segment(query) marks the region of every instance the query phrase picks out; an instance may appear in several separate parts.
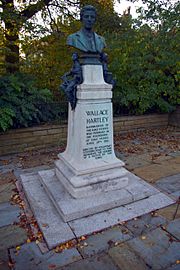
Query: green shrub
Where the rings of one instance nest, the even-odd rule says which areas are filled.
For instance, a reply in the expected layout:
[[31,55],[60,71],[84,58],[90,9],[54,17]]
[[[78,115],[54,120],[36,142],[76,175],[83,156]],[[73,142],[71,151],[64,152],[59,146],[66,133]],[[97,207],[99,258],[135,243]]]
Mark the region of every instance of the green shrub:
[[0,129],[4,131],[11,127],[17,128],[18,127],[26,127],[53,118],[53,111],[48,105],[49,102],[52,101],[52,96],[51,92],[47,89],[38,89],[36,86],[36,80],[31,76],[27,74],[19,73],[18,74],[2,76],[0,79],[0,97],[1,95],[0,104]]
[[108,52],[110,56],[110,68],[117,80],[116,88],[114,90],[114,101],[116,104],[116,110],[118,110],[118,103],[119,105],[119,111],[122,107],[131,114],[142,114],[155,111],[156,112],[171,112],[180,101],[179,77],[178,73],[179,67],[177,46],[174,45],[174,40],[177,36],[173,33],[166,33],[163,37],[161,32],[155,32],[148,27],[143,26],[142,28],[136,30],[131,28],[127,33],[115,34],[111,34],[109,38],[110,42],[110,47]]

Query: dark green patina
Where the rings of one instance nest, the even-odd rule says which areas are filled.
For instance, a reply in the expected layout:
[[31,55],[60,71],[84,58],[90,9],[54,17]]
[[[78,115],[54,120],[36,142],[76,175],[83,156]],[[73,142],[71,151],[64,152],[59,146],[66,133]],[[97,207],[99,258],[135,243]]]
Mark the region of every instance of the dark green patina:
[[103,51],[106,46],[104,38],[94,32],[93,29],[96,19],[96,9],[90,5],[85,5],[81,10],[80,15],[80,19],[82,23],[82,28],[77,32],[68,36],[67,41],[67,45],[73,47],[79,51],[79,55],[77,52],[73,53],[72,60],[73,58],[73,66],[71,70],[63,75],[62,79],[63,81],[61,87],[65,92],[73,110],[75,109],[77,100],[76,97],[77,86],[83,82],[82,70],[81,65],[102,65],[103,69],[103,73],[105,82],[110,84],[115,85],[115,81],[112,77],[112,74],[108,71],[107,60],[107,55]]

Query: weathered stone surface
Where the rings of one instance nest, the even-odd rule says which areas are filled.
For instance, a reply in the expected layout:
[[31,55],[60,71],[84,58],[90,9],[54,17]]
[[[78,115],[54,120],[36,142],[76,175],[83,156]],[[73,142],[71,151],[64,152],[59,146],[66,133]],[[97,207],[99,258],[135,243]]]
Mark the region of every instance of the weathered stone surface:
[[15,177],[12,171],[13,170],[8,171],[7,173],[1,172],[0,179],[0,185],[9,184],[16,179],[15,178]]
[[173,193],[179,191],[180,191],[180,173],[178,174],[162,178],[155,183],[156,186],[160,189],[168,193]]
[[[39,180],[37,174],[33,173],[29,173],[31,174],[21,175],[22,184],[29,202],[32,209],[36,218],[40,228],[42,231],[47,244],[50,249],[61,243],[69,240],[74,238],[74,235],[67,223],[63,222],[60,216],[41,185]],[[46,226],[43,225],[46,224]]]
[[32,173],[37,173],[38,171],[51,169],[51,167],[47,165],[40,165],[42,166],[38,166],[25,169],[17,169],[17,167],[14,171],[14,175],[15,175],[17,179],[19,179],[21,174]]
[[167,155],[174,157],[179,157],[180,155],[180,151],[175,151],[170,153]]
[[119,246],[111,248],[108,253],[114,262],[120,269],[127,270],[134,270],[132,269],[145,270],[150,269],[143,261],[140,257],[141,256],[137,256],[135,252],[126,244],[128,243],[124,243]]
[[13,193],[12,189],[16,188],[14,187],[16,186],[12,183],[8,183],[0,185],[0,203],[8,202],[10,200]]
[[171,205],[167,207],[160,209],[157,211],[157,214],[162,216],[169,220],[173,220],[174,218],[174,216],[176,212],[176,216],[177,220],[178,219],[180,218],[180,208],[177,212],[177,214],[176,211],[177,209],[177,204],[172,204],[174,205]]
[[1,203],[0,206],[0,227],[4,227],[3,226],[14,224],[12,223],[17,222],[19,221],[18,215],[19,217],[20,212],[20,208],[17,206],[9,204],[11,203],[5,202],[7,203]]
[[89,234],[95,231],[101,230],[117,224],[120,222],[129,220],[135,217],[148,213],[157,209],[158,208],[164,207],[173,203],[175,202],[172,199],[161,193],[156,193],[158,194],[153,195],[148,198],[132,203],[123,207],[123,206],[115,208],[114,209],[103,212],[84,218],[83,218],[69,222],[69,224],[76,235],[76,236],[80,237],[78,236]]
[[11,164],[7,164],[9,165],[4,165],[0,166],[0,171],[2,174],[6,174],[11,173],[14,168],[15,167]]
[[129,172],[127,175],[128,177],[129,182],[128,186],[125,187],[126,190],[133,196],[133,200],[136,201],[140,200],[141,199],[146,198],[152,195],[159,193],[159,190],[150,185],[138,177]]
[[15,225],[10,225],[8,226],[7,226],[0,228],[0,241],[1,245],[0,246],[0,250],[6,249],[12,247],[16,247],[14,246],[19,245],[25,242],[27,238],[27,236],[25,230]]
[[9,260],[8,255],[8,251],[6,250],[0,250],[0,270],[9,270],[8,263]]
[[165,269],[168,270],[179,270],[180,268],[180,264],[178,263],[179,264],[175,264]]
[[119,270],[112,261],[110,257],[106,255],[104,256],[93,257],[91,258],[79,261],[65,267],[59,269],[62,270],[98,270]]
[[121,189],[104,193],[102,192],[95,196],[95,195],[90,197],[75,199],[66,191],[58,179],[56,178],[54,170],[49,170],[47,171],[43,171],[39,172],[40,177],[41,181],[47,192],[47,193],[54,203],[57,209],[62,217],[64,221],[69,221],[96,213],[122,205],[127,204],[133,201],[133,196],[127,190]]
[[175,201],[169,197],[162,193],[157,193],[143,200],[137,201],[126,206],[124,207],[129,210],[136,213],[136,216],[140,216],[144,214],[148,213],[155,210],[169,205],[174,203]]
[[151,164],[145,160],[142,159],[138,156],[140,155],[133,155],[131,156],[127,158],[126,157],[125,164],[126,168],[130,170],[135,169],[135,168],[145,166]]
[[96,195],[90,197],[75,199],[67,192],[65,190],[58,179],[56,178],[54,170],[48,170],[44,171],[39,172],[40,179],[47,193],[53,202],[64,221],[69,221],[86,216],[107,210],[118,206],[125,205],[130,203],[150,196],[159,192],[158,190],[131,173],[125,170],[128,178],[128,186],[123,189],[116,190],[107,192],[102,192]]
[[98,233],[97,234],[88,236],[87,239],[86,239],[80,243],[79,251],[83,257],[91,256],[101,252],[105,252],[116,243],[121,243],[126,241],[133,237],[132,236],[131,232],[126,229],[125,227],[121,226],[116,226],[116,227],[108,229],[108,230]]
[[162,230],[158,228],[143,236],[129,240],[128,244],[145,262],[150,267],[155,270],[158,269],[163,269],[168,267],[173,264],[174,264],[175,261],[179,259],[179,255],[177,251],[180,247],[180,243],[173,241],[169,241],[169,238],[167,234]]
[[154,164],[142,167],[136,168],[133,170],[133,174],[134,173],[140,177],[152,183],[156,182],[159,179],[163,177],[174,175],[180,173],[179,159],[177,158],[172,158],[171,160],[165,161],[160,164]]
[[180,219],[177,219],[172,221],[167,225],[166,230],[175,237],[180,240]]
[[136,218],[127,222],[125,225],[132,233],[133,231],[133,235],[137,236],[143,234],[145,234],[150,231],[154,229],[155,229],[161,225],[166,224],[167,222],[167,220],[165,218],[157,216],[152,216],[151,214],[147,214],[137,218]]
[[180,190],[176,191],[172,193],[171,192],[171,196],[175,198],[175,200],[178,200],[180,197]]
[[128,185],[128,180],[125,169],[120,166],[122,166],[121,161],[117,162],[116,164],[112,164],[108,161],[103,164],[98,168],[96,168],[94,163],[94,168],[87,172],[80,172],[74,173],[66,164],[63,160],[59,160],[55,162],[56,168],[56,176],[68,192],[75,198],[81,198],[91,196],[98,194],[102,192],[106,192],[123,188]]
[[18,252],[14,249],[11,249],[10,252],[11,257],[15,263],[15,267],[14,270],[43,270],[56,269],[70,263],[72,263],[76,261],[81,259],[81,257],[77,250],[74,248],[66,250],[65,250],[61,253],[56,253],[52,251],[49,252],[44,254],[41,253],[38,247],[35,243],[29,243],[31,244],[26,244],[22,245],[20,250]]

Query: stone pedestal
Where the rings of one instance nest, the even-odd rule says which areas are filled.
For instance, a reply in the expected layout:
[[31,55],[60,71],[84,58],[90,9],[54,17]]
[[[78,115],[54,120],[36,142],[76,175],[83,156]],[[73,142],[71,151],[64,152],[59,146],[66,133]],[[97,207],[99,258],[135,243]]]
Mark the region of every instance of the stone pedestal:
[[77,95],[77,104],[74,111],[72,111],[69,105],[68,130],[68,134],[67,147],[64,153],[58,154],[59,160],[55,161],[56,170],[55,168],[56,175],[67,191],[75,198],[81,198],[100,193],[123,188],[128,184],[128,179],[126,175],[126,171],[121,167],[125,164],[116,157],[114,151],[113,132],[112,101],[111,103],[112,93],[112,86],[104,82],[102,66],[100,65],[82,65],[83,75],[83,83],[78,86]]

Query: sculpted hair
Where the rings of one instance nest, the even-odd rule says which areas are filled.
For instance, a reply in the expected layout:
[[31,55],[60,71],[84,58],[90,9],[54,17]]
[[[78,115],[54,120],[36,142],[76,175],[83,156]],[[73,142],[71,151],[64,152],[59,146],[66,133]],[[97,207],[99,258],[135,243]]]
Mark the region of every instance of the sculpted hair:
[[80,20],[82,20],[83,14],[87,11],[93,11],[95,14],[96,17],[97,13],[97,12],[95,7],[91,5],[86,5],[81,9],[80,14]]

